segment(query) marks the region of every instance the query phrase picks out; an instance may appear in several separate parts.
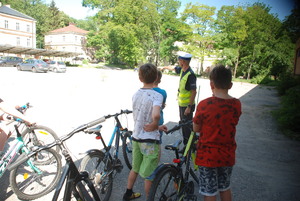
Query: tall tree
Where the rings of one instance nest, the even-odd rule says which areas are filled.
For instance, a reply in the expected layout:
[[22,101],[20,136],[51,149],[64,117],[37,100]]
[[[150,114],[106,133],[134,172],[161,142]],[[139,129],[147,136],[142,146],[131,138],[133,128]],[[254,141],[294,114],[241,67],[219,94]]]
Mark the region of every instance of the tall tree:
[[185,22],[191,26],[192,30],[191,34],[189,38],[185,47],[187,50],[200,59],[200,66],[197,73],[200,74],[203,72],[203,67],[204,57],[208,55],[212,52],[214,42],[212,37],[214,33],[213,27],[215,10],[216,8],[201,4],[197,4],[193,5],[194,4],[189,3],[182,14],[182,17]]
[[222,6],[222,8],[218,11],[216,23],[216,28],[218,35],[217,39],[218,43],[218,47],[222,50],[221,55],[228,61],[224,64],[234,65],[233,77],[236,77],[236,73],[240,62],[240,54],[241,48],[247,36],[247,32],[246,28],[247,28],[245,20],[243,18],[245,12],[242,7],[226,6]]
[[[102,35],[104,39],[104,43],[106,43],[108,48],[103,48],[109,51],[107,58],[112,62],[117,63],[124,63],[132,67],[136,65],[149,55],[149,51],[154,44],[154,36],[159,27],[160,21],[155,4],[148,0],[142,0],[138,1],[132,0],[106,1],[95,1],[90,0],[82,2],[86,6],[97,8],[100,10],[96,17],[100,24],[98,34]],[[103,41],[99,41],[100,44]]]

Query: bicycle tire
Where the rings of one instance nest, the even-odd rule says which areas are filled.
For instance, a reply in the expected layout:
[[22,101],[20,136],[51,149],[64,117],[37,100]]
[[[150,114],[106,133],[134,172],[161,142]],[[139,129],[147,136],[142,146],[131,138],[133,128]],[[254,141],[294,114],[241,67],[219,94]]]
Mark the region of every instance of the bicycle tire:
[[[51,129],[45,126],[39,125],[35,125],[35,126],[29,129],[30,128],[26,128],[21,134],[24,142],[28,148],[38,146],[43,146],[52,143],[56,140],[59,140],[59,138],[55,132]],[[54,149],[59,153],[60,152],[60,148],[57,144]]]
[[126,164],[130,171],[132,168],[132,139],[131,137],[132,133],[133,132],[129,131],[127,132],[126,132],[122,140],[123,140],[122,145],[122,150],[124,159]]
[[177,200],[178,198],[178,193],[179,183],[182,179],[181,175],[175,167],[165,166],[164,165],[161,170],[155,177],[152,184],[150,189],[149,194],[147,201],[154,201],[158,200],[162,201],[173,200]]
[[108,201],[111,195],[112,191],[113,180],[112,173],[112,166],[111,161],[107,156],[105,159],[105,155],[102,151],[99,150],[88,153],[83,159],[80,165],[80,171],[87,171],[89,175],[89,179],[91,180],[94,186],[101,201]]
[[[47,149],[36,153],[41,155],[38,157],[34,156],[28,159],[42,172],[40,174],[31,168],[26,161],[21,164],[14,169],[10,173],[10,184],[13,191],[17,196],[21,200],[33,200],[41,197],[47,194],[53,190],[56,186],[58,184],[61,173],[62,168],[62,164],[61,159],[58,153],[54,150],[50,149]],[[48,162],[40,162],[37,160],[45,160]],[[49,160],[50,157],[53,160]],[[40,157],[42,155],[45,157]]]

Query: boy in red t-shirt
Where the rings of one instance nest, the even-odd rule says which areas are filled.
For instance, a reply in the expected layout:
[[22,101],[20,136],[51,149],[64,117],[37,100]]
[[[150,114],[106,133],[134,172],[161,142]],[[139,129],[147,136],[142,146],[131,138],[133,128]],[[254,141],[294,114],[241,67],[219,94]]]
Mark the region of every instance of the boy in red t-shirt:
[[218,64],[210,73],[210,84],[213,96],[202,101],[198,105],[193,121],[193,130],[200,133],[197,151],[196,163],[199,167],[200,173],[200,194],[204,195],[204,201],[214,201],[217,199],[216,195],[220,192],[221,201],[231,201],[232,197],[230,187],[230,179],[233,166],[235,163],[235,157],[236,143],[235,139],[236,129],[241,113],[241,104],[239,100],[230,96],[227,91],[232,88],[232,75],[230,69]]

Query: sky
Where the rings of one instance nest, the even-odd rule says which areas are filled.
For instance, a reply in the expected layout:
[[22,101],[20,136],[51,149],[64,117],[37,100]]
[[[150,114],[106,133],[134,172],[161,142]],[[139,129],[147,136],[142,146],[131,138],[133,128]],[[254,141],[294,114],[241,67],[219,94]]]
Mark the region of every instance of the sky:
[[[271,9],[270,13],[278,14],[278,16],[280,20],[284,20],[285,16],[288,16],[294,5],[293,0],[181,0],[181,4],[182,6],[180,10],[181,13],[185,7],[186,4],[190,2],[193,3],[197,3],[204,4],[210,6],[215,6],[218,11],[222,6],[223,5],[245,5],[250,4],[250,5],[256,2],[259,2],[264,3],[270,7],[271,7]],[[89,16],[92,16],[96,14],[97,10],[93,10],[89,8],[82,7],[81,4],[82,0],[55,0],[56,5],[60,10],[64,12],[68,15],[76,19],[84,19]],[[51,0],[45,0],[46,3],[49,4],[51,3]]]

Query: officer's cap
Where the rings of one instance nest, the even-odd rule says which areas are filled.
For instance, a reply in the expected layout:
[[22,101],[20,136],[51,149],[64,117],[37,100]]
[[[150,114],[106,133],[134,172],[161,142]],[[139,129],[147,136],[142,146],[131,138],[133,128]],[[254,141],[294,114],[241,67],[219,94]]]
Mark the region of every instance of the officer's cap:
[[189,60],[191,60],[192,56],[193,55],[185,52],[179,51],[178,54],[178,59]]

